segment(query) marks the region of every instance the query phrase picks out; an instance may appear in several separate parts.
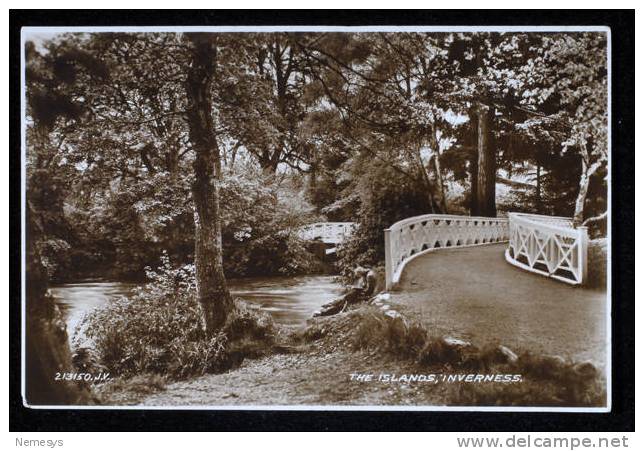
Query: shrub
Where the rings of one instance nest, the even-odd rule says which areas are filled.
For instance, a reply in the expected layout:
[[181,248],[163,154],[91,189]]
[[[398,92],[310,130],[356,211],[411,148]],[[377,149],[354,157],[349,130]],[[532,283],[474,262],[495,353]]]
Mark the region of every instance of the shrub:
[[361,349],[376,348],[402,358],[415,358],[423,347],[427,339],[427,332],[421,325],[415,322],[409,322],[400,317],[392,319],[387,317],[379,311],[375,310],[363,316],[362,316],[353,336],[353,344],[355,348]]
[[[115,376],[126,377],[146,373],[160,374],[175,379],[227,369],[250,354],[257,355],[260,342],[265,347],[274,332],[273,325],[267,313],[253,311],[245,307],[240,301],[236,301],[237,308],[230,316],[224,328],[216,335],[208,337],[203,330],[201,310],[197,300],[193,266],[189,265],[176,269],[172,268],[168,256],[164,255],[159,269],[154,272],[148,269],[149,283],[135,291],[133,295],[112,300],[106,306],[90,313],[80,326],[92,341],[99,357],[100,364]],[[249,354],[249,343],[253,343],[254,350]]]
[[555,380],[525,380],[520,383],[494,384],[455,384],[450,386],[455,405],[492,406],[559,406],[564,407],[587,406],[600,406],[605,405],[605,392],[600,384],[582,385],[573,388],[563,386]]
[[503,384],[469,384],[457,388],[455,398],[458,404],[483,406],[490,405],[521,406],[600,406],[605,405],[606,393],[603,380],[599,375],[593,365],[589,363],[577,363],[553,356],[539,356],[524,352],[514,364],[496,365],[491,371],[503,372],[522,375],[523,379],[521,383]]
[[587,286],[595,288],[605,288],[606,286],[608,261],[607,244],[607,239],[600,239],[592,240],[589,242],[588,253],[588,279]]
[[221,187],[222,223],[222,240],[224,252],[224,268],[227,275],[233,277],[272,275],[294,275],[314,272],[322,268],[314,255],[306,249],[306,243],[299,238],[298,231],[300,227],[317,219],[310,207],[301,197],[289,194],[291,190],[282,188],[277,181],[258,173],[226,176]]
[[229,316],[222,330],[223,334],[228,338],[228,342],[227,353],[230,365],[236,365],[242,362],[246,358],[256,358],[261,357],[267,354],[272,350],[278,331],[275,326],[270,314],[257,308],[251,308],[238,298],[235,302],[235,309]]
[[401,219],[426,213],[430,211],[427,194],[416,183],[381,161],[367,159],[362,164],[357,166],[354,176],[356,181],[352,189],[360,197],[360,208],[356,215],[360,219],[358,229],[338,247],[337,254],[338,258],[337,265],[344,283],[350,284],[356,266],[374,267],[384,262],[384,235],[383,230]]

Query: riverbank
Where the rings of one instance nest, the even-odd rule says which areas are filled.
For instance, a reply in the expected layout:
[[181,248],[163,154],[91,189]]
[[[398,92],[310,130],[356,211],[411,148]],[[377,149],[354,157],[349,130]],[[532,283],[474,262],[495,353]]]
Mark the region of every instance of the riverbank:
[[128,387],[127,383],[112,382],[114,390],[105,385],[101,394],[103,403],[119,405],[164,406],[319,406],[332,405],[387,406],[493,405],[512,406],[600,406],[605,403],[604,381],[592,365],[575,363],[545,356],[536,356],[519,349],[478,348],[473,344],[446,337],[434,337],[413,320],[398,313],[399,305],[387,303],[387,315],[382,307],[363,304],[332,317],[312,319],[304,330],[289,335],[288,343],[277,347],[274,353],[258,359],[247,359],[234,369],[218,374],[210,374],[167,384],[138,382]]
[[103,402],[130,405],[157,406],[241,406],[264,405],[276,406],[305,405],[440,405],[442,386],[427,391],[427,383],[389,383],[360,380],[354,375],[413,374],[419,370],[414,362],[396,359],[375,349],[362,350],[355,346],[352,338],[355,321],[368,312],[377,314],[377,310],[361,305],[358,309],[331,317],[311,319],[307,328],[297,331],[291,331],[289,344],[292,346],[260,359],[247,359],[238,367],[221,374],[211,374],[163,385],[157,377],[148,376],[153,384],[143,382],[148,378],[142,378],[130,384],[116,384],[116,389],[103,390]]

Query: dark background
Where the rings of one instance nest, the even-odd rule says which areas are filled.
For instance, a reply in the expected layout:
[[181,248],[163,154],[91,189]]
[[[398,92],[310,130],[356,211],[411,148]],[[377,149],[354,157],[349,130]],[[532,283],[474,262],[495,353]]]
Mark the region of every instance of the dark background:
[[[105,11],[65,10],[10,10],[10,17],[10,196],[10,321],[10,431],[129,431],[350,430],[386,431],[395,430],[452,431],[634,431],[635,423],[634,405],[635,326],[634,297],[634,92],[634,10],[494,10],[433,11],[429,10],[377,11],[373,10],[307,11],[256,10],[252,11],[153,11],[113,10]],[[23,406],[20,391],[21,346],[20,185],[20,27],[25,26],[92,26],[147,25],[442,25],[601,25],[611,27],[612,81],[612,146],[611,150],[612,204],[611,218],[612,236],[612,411],[608,413],[431,412],[295,411],[249,411],[69,410],[28,409]]]

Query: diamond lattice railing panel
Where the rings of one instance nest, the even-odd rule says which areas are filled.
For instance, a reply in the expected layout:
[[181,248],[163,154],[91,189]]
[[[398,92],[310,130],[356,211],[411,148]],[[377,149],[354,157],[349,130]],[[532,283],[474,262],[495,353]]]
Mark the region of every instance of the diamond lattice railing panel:
[[574,283],[581,283],[582,273],[580,254],[581,239],[582,235],[579,230],[572,228],[572,221],[566,218],[552,218],[535,215],[527,215],[514,213],[510,215],[509,228],[509,257],[516,265],[532,271]]

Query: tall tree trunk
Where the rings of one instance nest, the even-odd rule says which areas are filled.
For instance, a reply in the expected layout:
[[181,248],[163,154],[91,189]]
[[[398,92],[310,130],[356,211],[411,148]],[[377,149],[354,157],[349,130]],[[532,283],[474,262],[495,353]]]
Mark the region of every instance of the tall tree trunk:
[[432,123],[430,134],[430,142],[433,152],[432,160],[433,168],[435,173],[436,183],[438,186],[437,194],[438,198],[439,207],[442,213],[446,214],[448,213],[446,204],[445,189],[444,181],[439,158],[440,156],[439,144],[436,133],[436,128],[435,123]]
[[438,186],[437,194],[439,207],[441,211],[441,213],[446,214],[448,213],[446,202],[444,181],[441,170],[441,168],[438,154],[435,154],[432,158],[436,179],[436,183]]
[[537,164],[536,173],[536,207],[537,213],[542,213],[542,206],[541,183],[541,166],[538,162]]
[[470,187],[470,216],[480,216],[478,197],[478,155],[475,150],[471,152],[469,163]]
[[189,137],[196,156],[193,164],[194,176],[192,192],[195,209],[195,258],[197,285],[197,296],[203,311],[206,331],[211,334],[219,329],[224,323],[233,306],[232,300],[226,284],[223,268],[219,184],[221,173],[220,153],[213,125],[211,90],[216,58],[216,47],[211,37],[205,34],[190,34],[189,38],[192,44],[191,62],[186,83],[186,91],[188,103],[187,120],[189,128]]
[[585,202],[588,190],[590,178],[588,172],[588,166],[585,160],[582,157],[582,172],[580,177],[579,186],[579,190],[577,198],[575,204],[575,209],[573,217],[573,225],[576,226],[581,225],[583,221],[584,211]]
[[476,109],[477,121],[478,174],[477,181],[477,201],[480,216],[496,217],[495,191],[496,179],[496,161],[494,144],[492,142],[490,130],[490,118],[491,108],[479,102]]
[[591,178],[603,164],[606,160],[606,157],[598,158],[589,165],[590,159],[590,153],[587,148],[589,144],[585,143],[580,145],[580,149],[582,169],[579,184],[579,190],[575,205],[575,209],[573,217],[573,224],[575,227],[581,225],[583,222],[585,202],[587,195]]

